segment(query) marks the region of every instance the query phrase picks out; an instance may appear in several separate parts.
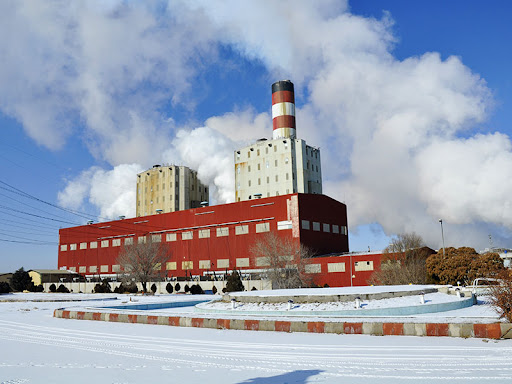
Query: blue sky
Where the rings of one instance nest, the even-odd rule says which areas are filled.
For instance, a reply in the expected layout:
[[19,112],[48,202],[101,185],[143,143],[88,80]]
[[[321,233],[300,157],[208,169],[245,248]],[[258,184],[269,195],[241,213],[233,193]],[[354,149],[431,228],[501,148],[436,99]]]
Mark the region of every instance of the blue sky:
[[348,204],[351,251],[383,249],[393,234],[415,231],[433,248],[440,247],[439,218],[443,218],[447,246],[472,246],[482,250],[489,245],[489,234],[494,246],[511,247],[512,207],[510,195],[512,166],[510,131],[512,88],[510,73],[512,58],[510,18],[512,6],[506,1],[431,1],[407,1],[239,2],[233,1],[111,2],[58,3],[4,2],[0,5],[0,171],[0,272],[24,268],[54,268],[57,264],[58,227],[85,223],[87,216],[102,220],[135,213],[135,173],[156,163],[180,163],[196,168],[203,179],[212,185],[212,199],[219,203],[233,200],[232,150],[262,136],[271,136],[270,85],[277,80],[290,78],[296,85],[297,134],[322,150],[324,193]]

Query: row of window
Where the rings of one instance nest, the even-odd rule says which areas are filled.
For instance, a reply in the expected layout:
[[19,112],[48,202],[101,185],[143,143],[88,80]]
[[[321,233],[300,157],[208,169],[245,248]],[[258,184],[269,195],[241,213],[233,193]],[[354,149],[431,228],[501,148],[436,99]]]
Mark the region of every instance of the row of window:
[[348,231],[346,226],[341,226],[333,224],[332,225],[327,223],[313,222],[312,223],[308,220],[302,220],[301,225],[302,229],[307,230],[320,231],[328,233],[340,234],[344,235],[348,235]]
[[[199,238],[210,238],[212,229],[201,229],[196,231],[186,231],[178,233],[169,233],[165,234],[165,241],[170,242],[177,241],[179,233],[181,236],[181,240],[193,240],[195,235]],[[116,247],[121,245],[121,238],[117,238],[115,239],[111,239],[101,240],[100,245],[101,248],[105,248],[110,246],[110,241],[112,242],[112,246]],[[254,233],[262,233],[270,231],[270,222],[256,223]],[[230,227],[217,227],[214,231],[216,237],[220,237],[229,236],[230,232]],[[235,231],[235,235],[243,235],[249,233],[249,224],[244,225],[239,225],[234,227]],[[93,241],[89,243],[85,242],[79,244],[79,249],[87,249],[88,243],[90,249],[98,248],[98,241]],[[61,251],[67,251],[68,249],[71,251],[77,250],[77,243],[73,244],[67,244],[63,244],[59,247]],[[152,242],[162,242],[162,234],[153,234],[151,237]],[[133,237],[124,238],[124,245],[133,245]],[[139,236],[137,239],[138,243],[146,243],[147,240],[147,236]],[[282,222],[278,222],[278,229],[290,229],[292,228],[284,228]]]
[[[230,259],[217,259],[215,264],[208,260],[199,260],[198,265],[198,269],[202,269],[207,270],[212,269],[222,269],[235,267],[238,268],[245,268],[250,267],[250,258],[236,258],[235,262],[235,266],[230,266]],[[78,266],[78,273],[120,273],[121,269],[120,265],[100,265],[98,270],[98,266]],[[359,261],[354,263],[354,271],[372,271],[374,268],[373,261]],[[327,273],[346,272],[346,267],[345,262],[338,262],[336,263],[327,263]],[[307,264],[305,267],[305,272],[311,274],[322,273],[322,264]],[[256,257],[254,263],[254,267],[267,267],[270,265],[268,257]],[[181,261],[181,270],[190,270],[194,269],[194,261]],[[166,262],[165,269],[169,271],[174,271],[178,269],[178,261]],[[280,256],[281,261],[292,261],[294,256]],[[77,267],[70,267],[69,271],[77,272]],[[158,264],[157,269],[162,268]]]

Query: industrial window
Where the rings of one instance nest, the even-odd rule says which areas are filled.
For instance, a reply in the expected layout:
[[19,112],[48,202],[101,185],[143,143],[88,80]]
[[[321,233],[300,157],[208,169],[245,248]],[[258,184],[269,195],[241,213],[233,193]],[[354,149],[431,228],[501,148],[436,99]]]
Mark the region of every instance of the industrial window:
[[337,263],[327,263],[328,273],[339,272],[345,272],[345,264],[344,262],[341,262]]
[[317,273],[321,273],[321,264],[308,264],[306,265],[305,266],[305,272],[309,274]]
[[294,260],[293,255],[282,255],[278,257],[279,261],[290,262]]
[[267,185],[269,182],[269,177],[267,175],[266,181],[267,179]]
[[274,152],[277,152],[277,145],[275,145],[274,148]]
[[90,243],[90,248],[92,249],[97,248],[98,243],[95,241],[91,242]]
[[286,189],[286,194],[289,194],[289,189]]
[[241,267],[249,267],[249,258],[237,258],[236,261],[236,267],[240,268]]
[[176,233],[170,233],[166,234],[166,241],[168,242],[175,241],[177,240],[177,236]]
[[261,185],[261,180],[262,179],[258,178],[258,185]]
[[89,269],[89,273],[96,273],[97,271],[97,266],[90,266]]
[[69,271],[74,272],[76,272],[76,267],[71,267],[70,266]]
[[277,190],[275,195],[278,196],[279,196],[279,192]]
[[316,166],[316,172],[320,171],[318,170],[318,166]]
[[337,225],[332,225],[332,232],[336,234],[340,233],[339,232],[339,226]]
[[374,269],[373,266],[373,261],[358,261],[360,262],[355,262],[354,267],[355,271],[371,271]]
[[266,222],[267,223],[257,223],[256,226],[256,233],[269,232],[270,230],[270,223]]
[[65,244],[63,245],[61,245],[60,250],[63,251],[67,251],[67,245]]
[[124,243],[124,245],[133,245],[133,237],[127,237],[129,238],[125,238]]
[[239,235],[248,234],[249,232],[249,226],[247,225],[240,225],[235,227],[235,235]]
[[251,166],[248,166],[248,172],[251,172]]
[[260,150],[258,148],[257,152],[257,156],[261,155],[260,154]]
[[293,225],[291,220],[286,220],[288,221],[279,221],[277,224],[278,230],[285,230],[292,229]]
[[199,232],[198,234],[199,238],[210,238],[210,229],[202,229],[204,230],[199,230]]
[[77,249],[77,244],[70,244],[70,250],[73,251]]
[[288,164],[289,160],[287,156],[285,159],[285,164]]
[[278,175],[275,175],[275,181],[278,182]]
[[80,244],[80,249],[87,249],[87,242],[83,242],[81,243]]
[[221,227],[216,229],[216,236],[218,237],[229,236],[229,227]]
[[217,262],[217,267],[220,268],[229,268],[229,259],[218,259]]
[[275,167],[279,166],[278,165],[278,161],[276,158],[275,163]]
[[138,244],[142,244],[146,243],[146,236],[139,236],[138,239]]
[[113,247],[120,246],[121,244],[121,239],[117,238],[118,239],[113,239],[112,241],[112,245]]
[[320,223],[318,222],[313,222],[313,231],[320,231]]
[[248,153],[248,158],[250,158],[250,150]]
[[261,169],[260,164],[259,162],[257,165],[257,169],[260,170]]
[[286,180],[289,180],[289,175],[290,174],[286,173]]
[[251,180],[248,180],[248,185],[250,188],[251,184]]
[[166,265],[166,269],[169,270],[176,270],[177,268],[177,263],[175,262],[167,262]]
[[105,272],[109,272],[109,266],[107,265],[101,265],[100,268],[100,272],[105,273]]
[[325,223],[323,225],[323,232],[330,232],[330,225]]
[[79,273],[86,273],[86,266],[79,266]]
[[341,233],[342,235],[346,235],[348,234],[347,227],[345,226],[340,226]]
[[182,264],[182,270],[189,270],[193,269],[193,261],[183,261]]
[[302,220],[302,229],[309,230],[310,228],[310,221],[308,220]]
[[120,266],[121,265],[112,265],[112,271],[113,273],[117,273],[121,271]]
[[182,240],[192,240],[193,238],[193,231],[187,231],[182,233]]
[[101,242],[101,246],[102,248],[109,247],[109,240],[102,240]]
[[162,238],[161,234],[153,234],[152,237],[152,242],[157,243],[161,242],[161,238]]
[[199,263],[199,269],[210,269],[211,267],[211,265],[210,260],[200,260]]
[[270,265],[270,261],[268,257],[256,257],[255,261],[255,265],[258,267],[266,266]]

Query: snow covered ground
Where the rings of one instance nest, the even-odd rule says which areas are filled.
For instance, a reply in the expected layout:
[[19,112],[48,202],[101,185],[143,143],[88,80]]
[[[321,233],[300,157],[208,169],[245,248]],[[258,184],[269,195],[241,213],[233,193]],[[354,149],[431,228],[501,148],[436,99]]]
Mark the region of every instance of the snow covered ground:
[[[402,383],[429,383],[433,381],[450,383],[485,382],[509,382],[512,374],[512,340],[493,340],[426,337],[346,335],[283,333],[186,328],[149,325],[70,320],[53,318],[53,309],[63,307],[70,308],[88,305],[111,305],[114,301],[96,302],[18,302],[0,302],[0,383],[134,383],[159,382],[196,383],[254,383],[258,384],[291,383]],[[132,301],[187,300],[190,296],[172,295],[160,297],[131,296]],[[45,294],[8,295],[12,299],[41,299]],[[79,299],[97,299],[101,296],[73,294],[68,298]],[[117,302],[129,301],[130,296],[103,294],[102,298],[121,297]],[[477,306],[481,311],[488,313],[485,306]]]

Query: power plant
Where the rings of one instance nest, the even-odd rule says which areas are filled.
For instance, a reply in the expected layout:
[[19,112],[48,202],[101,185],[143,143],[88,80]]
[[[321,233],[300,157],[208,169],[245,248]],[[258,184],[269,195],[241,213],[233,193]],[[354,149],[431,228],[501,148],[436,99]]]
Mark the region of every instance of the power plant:
[[294,86],[290,80],[284,80],[272,84],[272,106],[273,134],[271,140],[263,139],[234,152],[235,203],[208,206],[208,186],[202,184],[194,171],[184,167],[159,165],[137,175],[137,217],[133,218],[60,229],[58,268],[76,272],[87,277],[116,277],[123,271],[117,260],[123,246],[148,241],[165,244],[169,256],[164,266],[166,279],[203,281],[222,276],[229,270],[238,269],[247,277],[263,275],[268,266],[264,260],[253,253],[254,245],[269,233],[274,233],[280,240],[308,247],[315,256],[306,260],[305,272],[311,276],[313,284],[320,286],[338,286],[365,285],[372,272],[380,266],[381,253],[349,254],[347,215],[346,205],[322,194],[322,182],[320,149],[307,145],[305,141],[297,138],[295,111]]

